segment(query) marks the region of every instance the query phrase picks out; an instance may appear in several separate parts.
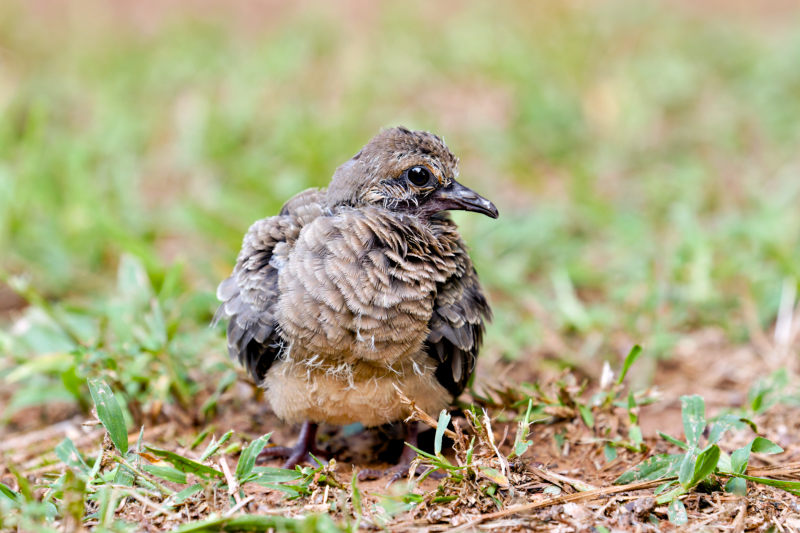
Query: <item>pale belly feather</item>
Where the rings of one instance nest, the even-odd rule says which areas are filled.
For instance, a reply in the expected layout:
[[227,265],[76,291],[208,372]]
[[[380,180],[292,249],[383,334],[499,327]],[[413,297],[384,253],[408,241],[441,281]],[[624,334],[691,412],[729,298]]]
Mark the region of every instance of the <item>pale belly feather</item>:
[[[418,367],[416,371],[404,372],[402,376],[393,374],[362,380],[354,379],[347,371],[335,373],[313,370],[291,361],[276,361],[264,380],[265,394],[276,415],[286,422],[297,423],[309,420],[313,422],[343,425],[359,422],[365,426],[370,427],[405,419],[410,413],[409,406],[402,404],[393,385],[395,385],[423,411],[433,414],[448,406],[453,397],[435,379],[433,366]],[[354,374],[359,373],[356,367]]]

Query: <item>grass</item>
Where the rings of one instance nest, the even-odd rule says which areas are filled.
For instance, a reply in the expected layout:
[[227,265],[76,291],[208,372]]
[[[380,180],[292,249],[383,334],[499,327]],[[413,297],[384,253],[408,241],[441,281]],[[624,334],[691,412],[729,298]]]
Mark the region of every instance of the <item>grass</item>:
[[[639,379],[645,382],[685,335],[714,327],[734,346],[754,341],[775,323],[781,299],[800,281],[800,130],[798,13],[758,21],[706,15],[667,3],[608,2],[587,5],[510,3],[501,8],[469,2],[449,7],[424,3],[333,8],[321,2],[312,9],[276,8],[252,15],[217,18],[203,11],[167,16],[144,31],[101,6],[77,3],[38,14],[23,2],[0,5],[0,277],[10,289],[0,289],[0,339],[1,424],[14,431],[27,409],[68,405],[68,412],[88,412],[93,404],[87,378],[104,378],[116,395],[129,427],[164,418],[171,405],[198,416],[198,422],[213,421],[216,404],[236,383],[236,368],[227,361],[221,331],[207,328],[215,308],[214,286],[229,273],[246,229],[254,220],[276,213],[287,197],[310,186],[325,186],[333,171],[382,127],[401,124],[442,134],[461,160],[461,179],[499,205],[499,220],[457,214],[495,311],[482,360],[485,374],[498,363],[552,360],[597,374],[604,359],[617,368],[634,343],[646,347]],[[22,309],[12,290],[30,304]]]

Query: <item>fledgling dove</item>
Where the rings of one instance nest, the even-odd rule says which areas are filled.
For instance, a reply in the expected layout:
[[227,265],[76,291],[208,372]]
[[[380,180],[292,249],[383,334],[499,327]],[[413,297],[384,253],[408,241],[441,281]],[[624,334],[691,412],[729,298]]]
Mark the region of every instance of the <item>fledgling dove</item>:
[[[394,384],[422,410],[434,414],[451,404],[463,390],[473,370],[491,312],[464,243],[446,211],[467,210],[498,218],[494,204],[457,182],[458,160],[436,134],[398,127],[382,131],[335,172],[327,190],[308,189],[289,200],[277,215],[255,222],[246,235],[232,275],[220,284],[216,295],[223,302],[216,317],[230,317],[227,333],[228,350],[263,388],[275,415],[289,423],[303,423],[300,437],[294,448],[266,448],[267,455],[289,457],[284,467],[290,469],[314,452],[317,423],[344,425],[359,422],[367,427],[403,420],[411,413],[399,400]],[[415,456],[406,447],[395,475]],[[407,440],[416,445],[416,428],[411,426]]]

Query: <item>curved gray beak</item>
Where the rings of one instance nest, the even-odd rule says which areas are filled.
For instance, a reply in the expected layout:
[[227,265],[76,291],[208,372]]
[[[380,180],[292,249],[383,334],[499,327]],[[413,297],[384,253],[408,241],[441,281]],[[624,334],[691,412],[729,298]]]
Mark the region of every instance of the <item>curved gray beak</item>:
[[440,205],[441,210],[460,210],[471,211],[484,214],[492,218],[498,218],[499,214],[497,209],[493,203],[481,196],[471,189],[453,180],[447,188],[439,189],[435,194],[436,199]]

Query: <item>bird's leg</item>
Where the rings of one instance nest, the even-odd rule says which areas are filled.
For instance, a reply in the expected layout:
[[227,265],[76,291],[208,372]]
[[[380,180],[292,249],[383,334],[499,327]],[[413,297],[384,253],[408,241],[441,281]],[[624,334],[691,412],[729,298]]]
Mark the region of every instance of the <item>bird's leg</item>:
[[259,454],[258,459],[262,460],[266,458],[279,457],[287,459],[282,468],[287,469],[292,469],[302,462],[313,463],[310,453],[319,458],[327,456],[328,454],[317,448],[315,441],[318,425],[307,420],[302,427],[296,444],[292,447],[275,446],[266,448]]
[[[409,445],[404,445],[403,451],[397,465],[385,470],[367,469],[361,471],[358,476],[361,481],[373,479],[377,479],[384,476],[390,477],[387,487],[404,476],[408,475],[412,462],[416,457],[417,453]],[[408,424],[408,431],[406,437],[406,443],[418,449],[418,426],[416,421],[413,421]],[[431,477],[437,477],[434,472]]]

